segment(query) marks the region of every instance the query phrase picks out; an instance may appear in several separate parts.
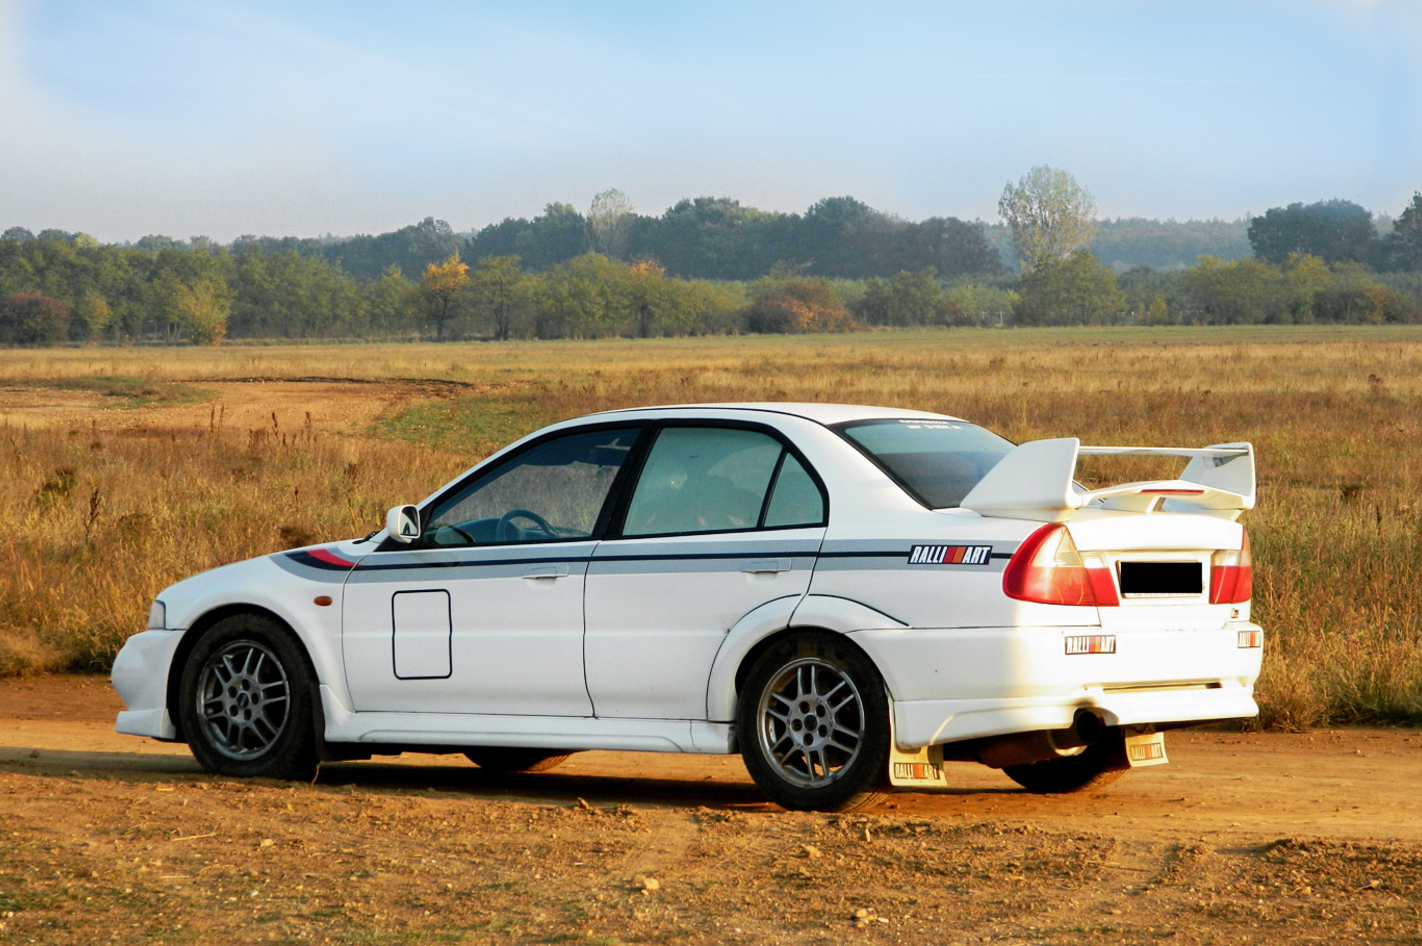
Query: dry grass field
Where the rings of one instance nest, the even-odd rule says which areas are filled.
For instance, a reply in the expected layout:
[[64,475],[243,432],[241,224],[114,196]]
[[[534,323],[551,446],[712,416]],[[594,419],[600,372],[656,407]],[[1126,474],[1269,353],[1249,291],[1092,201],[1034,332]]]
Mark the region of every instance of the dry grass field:
[[[940,410],[974,420],[1017,440],[1072,435],[1091,443],[1189,445],[1250,439],[1259,453],[1260,507],[1247,517],[1255,555],[1255,615],[1271,633],[1260,694],[1266,726],[1301,727],[1326,721],[1422,720],[1422,328],[1257,327],[1233,329],[971,330],[883,332],[830,336],[430,345],[228,346],[211,349],[0,350],[0,509],[14,534],[0,551],[0,675],[61,669],[104,670],[124,637],[140,628],[152,595],[173,580],[222,563],[304,543],[376,529],[387,506],[419,498],[489,451],[546,422],[595,410],[654,403],[741,400],[831,400]],[[1140,460],[1086,469],[1089,478],[1127,479],[1167,472]]]

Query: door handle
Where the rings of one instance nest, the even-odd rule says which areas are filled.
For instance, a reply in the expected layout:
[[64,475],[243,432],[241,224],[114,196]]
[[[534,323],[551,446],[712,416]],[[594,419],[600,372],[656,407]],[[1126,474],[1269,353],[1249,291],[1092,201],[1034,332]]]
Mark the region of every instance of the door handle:
[[567,576],[569,572],[567,565],[546,565],[528,568],[522,575],[527,579],[554,579]]
[[790,559],[784,558],[749,562],[741,571],[750,574],[762,574],[783,572],[791,570],[792,564]]

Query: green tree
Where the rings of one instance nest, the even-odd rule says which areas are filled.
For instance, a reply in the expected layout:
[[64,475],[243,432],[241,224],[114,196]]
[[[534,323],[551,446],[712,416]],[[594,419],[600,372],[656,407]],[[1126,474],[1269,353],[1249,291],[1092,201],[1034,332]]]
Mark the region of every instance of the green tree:
[[1320,257],[1291,253],[1282,269],[1282,288],[1285,298],[1284,302],[1294,323],[1312,322],[1315,318],[1315,302],[1318,295],[1329,287],[1333,277],[1326,263]]
[[917,273],[901,272],[890,279],[874,278],[867,281],[865,294],[853,309],[856,316],[867,325],[905,326],[941,324],[946,320],[945,299],[934,269],[928,268]]
[[1369,262],[1376,258],[1377,242],[1371,214],[1364,208],[1347,200],[1335,199],[1307,205],[1294,203],[1282,208],[1272,208],[1261,216],[1252,218],[1248,230],[1248,237],[1257,257],[1277,265],[1283,265],[1291,254],[1318,256],[1330,264],[1342,262]]
[[1019,287],[1020,297],[1014,311],[1016,321],[1026,325],[1107,324],[1116,321],[1124,310],[1125,300],[1117,285],[1115,275],[1088,251],[1080,250],[1063,259],[1042,262],[1022,277]]
[[66,339],[70,310],[65,302],[37,293],[16,293],[7,297],[0,306],[0,344],[35,346],[59,344]]
[[112,309],[103,296],[96,290],[89,288],[73,306],[70,328],[71,337],[76,341],[97,340],[109,325],[113,317]]
[[1092,242],[1096,229],[1094,197],[1068,173],[1045,166],[1034,167],[1015,184],[1009,183],[1005,186],[998,205],[999,212],[1011,230],[1014,250],[1024,273],[1066,258]]
[[1013,313],[1020,299],[1018,293],[1001,287],[969,280],[962,280],[950,287],[946,294],[946,302],[955,324],[1002,327]]
[[1283,280],[1281,268],[1256,260],[1239,260],[1227,263],[1212,257],[1202,257],[1195,266],[1186,273],[1186,283],[1192,302],[1194,320],[1215,324],[1282,322],[1290,321],[1289,294]]
[[549,269],[543,279],[542,301],[537,327],[539,337],[597,338],[615,334],[619,324],[627,321],[630,311],[626,290],[626,268],[598,254],[584,254]]
[[430,263],[425,269],[417,292],[420,305],[427,318],[436,327],[436,340],[444,340],[449,325],[460,313],[460,303],[463,298],[469,281],[468,266],[460,261],[459,255],[450,255],[443,263]]
[[1145,322],[1146,318],[1158,319],[1160,314],[1156,307],[1157,299],[1164,305],[1168,324],[1177,324],[1190,309],[1191,301],[1186,289],[1184,271],[1159,271],[1146,266],[1137,266],[1118,274],[1117,283],[1126,300],[1126,310],[1139,322]]
[[521,271],[518,256],[485,257],[477,262],[469,283],[469,290],[473,311],[478,320],[488,326],[495,340],[502,341],[510,339],[527,306],[529,278]]
[[780,277],[770,276],[757,281],[751,288],[752,300],[745,312],[745,325],[748,331],[759,333],[843,332],[855,328],[853,319],[829,280],[821,277]]
[[1179,319],[1170,312],[1166,300],[1161,296],[1155,295],[1140,314],[1140,324],[1148,326],[1158,326],[1179,324]]
[[616,189],[609,189],[598,194],[593,198],[587,218],[593,251],[613,259],[625,258],[632,225],[635,219],[633,206],[625,194]]
[[1394,223],[1393,230],[1387,241],[1388,260],[1392,268],[1404,270],[1422,270],[1422,192],[1417,192]]
[[379,278],[363,287],[364,305],[367,325],[377,334],[385,334],[408,329],[414,289],[397,266],[391,265],[384,270]]
[[226,297],[226,286],[218,280],[206,278],[197,281],[190,287],[179,282],[173,297],[179,324],[187,340],[194,344],[217,345],[226,334],[230,305]]

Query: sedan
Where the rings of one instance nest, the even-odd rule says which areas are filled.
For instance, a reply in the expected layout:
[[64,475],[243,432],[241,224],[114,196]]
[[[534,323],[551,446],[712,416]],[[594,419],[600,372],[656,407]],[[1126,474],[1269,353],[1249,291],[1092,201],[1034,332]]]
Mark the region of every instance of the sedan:
[[[1264,631],[1249,620],[1252,563],[1240,515],[1255,504],[1254,453],[1245,442],[1196,448],[1084,446],[1074,437],[1015,444],[961,418],[909,410],[816,404],[762,403],[627,409],[566,421],[528,435],[465,472],[418,504],[396,506],[372,535],[239,561],[167,587],[115,661],[112,680],[126,707],[117,731],[187,744],[203,769],[224,775],[311,779],[319,762],[409,751],[461,753],[489,771],[540,771],[586,749],[738,754],[766,796],[790,809],[844,810],[870,804],[888,789],[947,789],[946,760],[995,766],[1032,792],[1071,792],[1106,785],[1131,767],[1165,763],[1164,732],[1201,722],[1252,716]],[[1179,478],[1085,489],[1074,480],[1080,455],[1155,455],[1185,460]]]

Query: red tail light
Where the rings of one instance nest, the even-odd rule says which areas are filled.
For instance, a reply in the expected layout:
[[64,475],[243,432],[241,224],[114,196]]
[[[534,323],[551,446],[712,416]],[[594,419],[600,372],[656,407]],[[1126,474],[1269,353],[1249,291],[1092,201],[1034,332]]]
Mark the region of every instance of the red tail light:
[[1119,601],[1110,569],[1103,564],[1092,568],[1083,560],[1065,527],[1060,524],[1049,524],[1040,528],[1027,538],[1013,555],[1004,572],[1003,587],[1005,594],[1015,599],[1040,603],[1087,606],[1117,606]]
[[1210,600],[1211,604],[1231,604],[1249,601],[1252,595],[1252,559],[1247,531],[1243,535],[1241,548],[1237,550],[1221,550],[1214,553],[1211,559]]

